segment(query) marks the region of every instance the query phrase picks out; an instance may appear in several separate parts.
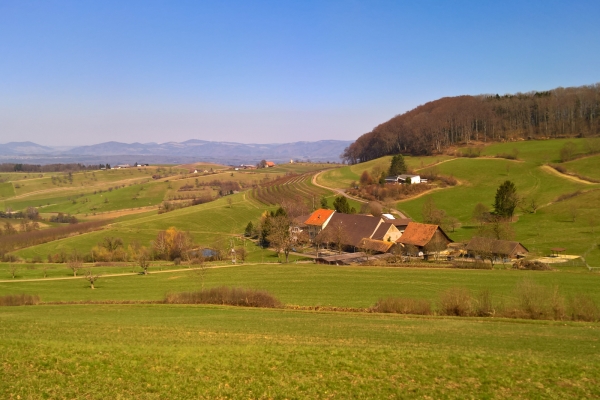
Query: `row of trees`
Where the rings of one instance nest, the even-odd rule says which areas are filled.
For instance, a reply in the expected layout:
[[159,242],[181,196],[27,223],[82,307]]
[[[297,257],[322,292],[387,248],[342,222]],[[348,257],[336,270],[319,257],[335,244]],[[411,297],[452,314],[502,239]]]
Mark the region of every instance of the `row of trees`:
[[467,144],[473,141],[498,141],[537,138],[594,136],[600,133],[600,84],[569,88],[559,88],[545,92],[519,93],[515,95],[496,96],[461,96],[444,98],[427,103],[403,114],[395,117],[361,136],[343,152],[342,157],[346,162],[353,163],[363,162],[384,156],[399,153],[423,155],[441,152],[448,147],[458,144]]
[[102,169],[103,168],[110,169],[110,164],[95,164],[87,165],[79,163],[64,163],[40,165],[34,164],[12,163],[0,163],[0,172],[33,172],[37,173],[52,172],[58,172],[94,170]]

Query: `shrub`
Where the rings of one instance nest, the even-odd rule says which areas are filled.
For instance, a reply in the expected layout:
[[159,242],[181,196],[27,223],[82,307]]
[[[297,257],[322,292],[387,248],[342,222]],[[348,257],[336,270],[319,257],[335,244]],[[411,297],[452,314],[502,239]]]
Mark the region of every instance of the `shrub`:
[[454,268],[461,269],[484,269],[489,270],[493,269],[493,267],[491,263],[490,264],[486,263],[482,260],[476,260],[473,262],[461,262],[457,261],[452,263],[452,267]]
[[0,296],[0,306],[9,306],[30,305],[34,305],[38,304],[40,300],[38,295],[20,294],[16,295],[12,295]]
[[557,286],[550,290],[529,280],[523,280],[517,284],[515,293],[517,301],[516,307],[509,311],[510,316],[519,318],[538,319],[561,319],[565,316],[564,302],[564,298],[559,294]]
[[267,292],[253,289],[222,286],[193,292],[170,293],[165,296],[165,303],[170,304],[214,304],[238,306],[251,307],[276,308],[282,307],[281,302],[273,296]]
[[462,316],[468,316],[472,314],[473,299],[468,289],[459,287],[453,287],[441,293],[439,301],[439,311],[441,315]]
[[387,313],[409,314],[422,315],[432,315],[432,310],[430,300],[393,297],[390,297],[378,300],[374,307],[370,310],[374,312]]
[[579,294],[574,297],[570,299],[569,309],[569,313],[572,320],[577,321],[582,321],[595,322],[600,320],[600,310],[598,306],[590,296],[586,295]]
[[495,315],[495,310],[493,302],[491,292],[487,289],[485,289],[480,291],[477,298],[474,302],[474,315],[481,317],[486,317]]

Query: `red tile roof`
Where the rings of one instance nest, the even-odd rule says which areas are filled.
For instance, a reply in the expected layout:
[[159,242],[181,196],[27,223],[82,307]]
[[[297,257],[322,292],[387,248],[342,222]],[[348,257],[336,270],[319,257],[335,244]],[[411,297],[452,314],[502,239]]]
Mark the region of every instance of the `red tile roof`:
[[322,209],[318,209],[311,214],[309,218],[304,221],[305,225],[321,226],[328,220],[335,211],[333,210]]
[[403,234],[397,241],[399,243],[413,245],[421,247],[427,245],[434,235],[438,228],[442,234],[451,242],[452,242],[438,225],[425,224],[413,222],[410,222],[407,226]]

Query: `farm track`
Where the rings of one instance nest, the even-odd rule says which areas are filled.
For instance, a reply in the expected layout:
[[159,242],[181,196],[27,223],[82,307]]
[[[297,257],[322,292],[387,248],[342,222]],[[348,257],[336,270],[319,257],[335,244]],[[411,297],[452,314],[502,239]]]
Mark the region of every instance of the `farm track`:
[[571,175],[562,173],[551,167],[547,165],[544,165],[540,167],[542,170],[554,175],[557,176],[570,180],[574,182],[581,183],[588,185],[592,185],[596,184],[596,183],[585,180],[582,179]]

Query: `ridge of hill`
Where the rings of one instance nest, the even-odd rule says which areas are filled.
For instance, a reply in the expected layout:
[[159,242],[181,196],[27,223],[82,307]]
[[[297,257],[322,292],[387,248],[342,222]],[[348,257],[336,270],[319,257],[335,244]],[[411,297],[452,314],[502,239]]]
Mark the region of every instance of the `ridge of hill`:
[[473,141],[487,142],[525,140],[525,139],[592,136],[600,134],[600,119],[596,118],[600,110],[600,82],[594,85],[566,88],[558,88],[548,91],[498,95],[489,95],[446,97],[426,103],[377,126],[371,131],[361,136],[344,151],[343,158],[350,163],[364,162],[384,156],[400,153],[416,155],[429,155],[442,152],[451,146],[469,143]]
[[[183,142],[149,143],[126,143],[111,141],[92,145],[75,147],[65,151],[38,145],[32,142],[10,143],[0,146],[0,154],[4,162],[33,162],[41,164],[63,162],[106,162],[107,157],[111,157],[111,162],[155,162],[186,163],[200,160],[224,164],[255,163],[263,159],[268,159],[277,162],[296,160],[329,161],[338,162],[344,149],[353,142],[340,140],[322,140],[313,142],[303,141],[287,143],[270,143],[266,144],[211,141],[192,139]],[[144,158],[127,161],[126,156]]]

